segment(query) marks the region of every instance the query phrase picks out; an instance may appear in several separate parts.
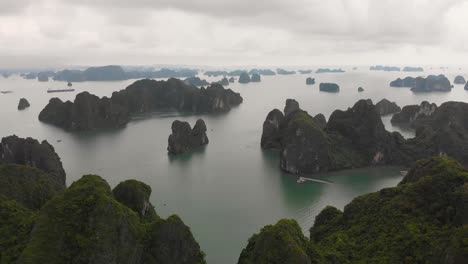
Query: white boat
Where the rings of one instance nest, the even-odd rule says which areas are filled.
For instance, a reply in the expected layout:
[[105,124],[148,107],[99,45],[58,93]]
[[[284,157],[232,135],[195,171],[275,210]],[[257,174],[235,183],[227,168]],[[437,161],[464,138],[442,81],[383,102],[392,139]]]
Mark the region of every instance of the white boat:
[[307,182],[307,179],[303,177],[299,177],[297,181],[297,183],[302,184]]

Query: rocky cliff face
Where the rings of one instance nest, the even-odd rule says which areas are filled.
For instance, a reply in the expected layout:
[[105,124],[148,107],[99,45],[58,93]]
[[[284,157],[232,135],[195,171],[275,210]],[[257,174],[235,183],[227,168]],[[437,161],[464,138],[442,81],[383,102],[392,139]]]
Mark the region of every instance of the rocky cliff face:
[[23,110],[29,107],[30,107],[30,105],[28,101],[24,98],[21,98],[19,101],[18,108],[17,106],[18,110]]
[[249,74],[246,72],[242,72],[239,77],[239,81],[237,82],[245,84],[250,82],[251,80]]
[[426,78],[420,77],[415,78],[415,83],[411,90],[414,92],[426,92],[441,91],[446,92],[451,91],[452,87],[452,86],[449,80],[443,75],[436,76],[432,75],[430,75]]
[[439,108],[426,102],[418,106],[405,107],[401,113],[396,114],[393,123],[398,120],[416,129],[416,137],[406,140],[399,133],[386,131],[377,109],[370,100],[360,100],[351,108],[345,111],[337,110],[332,113],[328,122],[321,116],[313,117],[300,109],[298,103],[294,100],[288,100],[284,114],[280,111],[275,109],[269,113],[263,125],[263,132],[261,142],[262,148],[280,150],[280,166],[284,171],[295,174],[306,174],[377,165],[409,165],[419,159],[435,156],[447,156],[452,157],[464,164],[468,164],[468,155],[466,151],[468,143],[464,135],[468,134],[468,104],[464,103],[452,102],[445,103]]
[[456,84],[465,84],[466,82],[465,78],[462,76],[459,75],[455,77],[454,82]]
[[261,82],[261,77],[258,73],[254,73],[253,75],[252,73],[251,80],[249,81],[254,82]]
[[337,84],[333,83],[320,83],[319,90],[325,92],[332,92],[334,93],[339,92],[340,88]]
[[106,97],[100,98],[87,92],[82,92],[76,96],[74,103],[68,101],[64,102],[57,98],[52,98],[47,106],[40,112],[39,119],[40,121],[58,126],[68,130],[79,131],[83,131],[96,129],[113,128],[117,128],[125,126],[130,119],[128,110],[118,104],[113,103],[113,101]]
[[385,189],[356,198],[341,211],[328,205],[316,218],[314,225],[310,230],[310,239],[306,239],[295,220],[280,220],[277,224],[264,227],[260,232],[251,237],[239,257],[238,264],[257,263],[261,264],[292,263],[383,263],[425,263],[462,264],[468,257],[468,252],[463,241],[467,236],[466,226],[468,222],[468,188],[468,172],[459,164],[452,160],[443,158],[435,158],[418,162],[410,172],[397,187]]
[[392,117],[391,122],[393,125],[413,126],[413,121],[418,120],[416,119],[427,117],[433,114],[437,109],[437,104],[432,104],[424,100],[420,105],[411,105],[403,107],[403,109]]
[[206,113],[225,112],[238,105],[243,101],[241,96],[229,89],[225,89],[219,84],[213,84],[206,88],[198,88],[188,85],[177,79],[170,79],[166,81],[158,81],[146,79],[137,81],[125,89],[118,92],[114,92],[111,98],[104,97],[100,98],[86,92],[78,94],[74,103],[68,101],[64,102],[57,98],[52,98],[49,103],[41,112],[39,116],[40,121],[58,126],[73,131],[123,127],[128,123],[132,114],[156,111],[173,110],[194,113]]
[[315,78],[308,77],[307,79],[306,77],[306,85],[314,85],[315,83]]
[[394,102],[390,102],[390,101],[386,99],[382,99],[382,100],[378,102],[375,106],[380,115],[387,115],[397,113],[401,111],[401,108]]
[[46,141],[40,143],[36,140],[31,138],[20,138],[16,136],[11,136],[2,138],[0,145],[0,164],[18,164],[36,168],[48,174],[56,186],[61,186],[61,188],[65,188],[65,172],[63,168],[62,163],[59,157],[52,146]]
[[414,87],[415,83],[415,78],[413,77],[407,77],[403,79],[399,78],[391,82],[390,85],[392,87]]
[[185,84],[199,87],[202,86],[206,86],[210,84],[210,83],[205,80],[203,80],[198,77],[188,77],[190,78],[186,78],[184,81]]
[[172,127],[172,133],[169,137],[168,142],[168,152],[171,154],[179,154],[191,151],[209,143],[206,133],[207,128],[203,120],[199,119],[192,130],[189,123],[183,122],[177,120],[173,122]]

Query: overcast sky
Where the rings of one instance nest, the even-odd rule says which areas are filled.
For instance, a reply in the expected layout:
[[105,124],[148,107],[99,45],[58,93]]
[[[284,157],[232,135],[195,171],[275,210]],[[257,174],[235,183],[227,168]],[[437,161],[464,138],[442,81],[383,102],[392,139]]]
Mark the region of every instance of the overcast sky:
[[0,0],[0,68],[83,65],[123,64],[130,65],[175,64],[224,66],[237,65],[331,65],[378,64],[468,64],[468,0],[249,0]]

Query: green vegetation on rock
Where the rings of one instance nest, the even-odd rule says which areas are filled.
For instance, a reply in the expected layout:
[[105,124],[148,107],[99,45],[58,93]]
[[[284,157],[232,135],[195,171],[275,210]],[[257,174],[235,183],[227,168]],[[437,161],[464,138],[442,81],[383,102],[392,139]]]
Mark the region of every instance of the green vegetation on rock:
[[[315,224],[310,230],[310,240],[305,241],[299,228],[297,232],[285,231],[296,225],[290,223],[288,229],[279,227],[291,220],[281,220],[275,227],[267,226],[258,234],[253,236],[240,256],[239,263],[407,263],[445,263],[449,264],[465,263],[468,256],[468,171],[456,162],[446,158],[432,158],[418,162],[415,166],[397,187],[386,189],[359,197],[346,206],[343,212],[333,207],[326,207],[316,218]],[[286,261],[292,259],[296,260],[292,262]],[[306,256],[306,260],[299,259]],[[294,246],[294,250],[288,249]]]
[[0,197],[10,200],[14,200],[25,207],[34,210],[38,210],[49,200],[54,196],[62,191],[63,187],[55,183],[49,175],[35,168],[13,164],[4,164],[0,166]]
[[141,218],[151,221],[158,218],[153,206],[150,204],[149,199],[152,191],[150,186],[144,183],[140,182],[136,180],[128,180],[118,184],[112,191],[114,196],[116,200],[125,205],[129,208],[138,213]]

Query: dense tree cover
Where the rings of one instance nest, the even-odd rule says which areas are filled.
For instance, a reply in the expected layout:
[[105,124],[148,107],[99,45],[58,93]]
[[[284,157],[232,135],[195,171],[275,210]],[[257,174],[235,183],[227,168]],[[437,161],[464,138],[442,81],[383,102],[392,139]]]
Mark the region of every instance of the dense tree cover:
[[[167,220],[159,218],[148,200],[151,190],[146,184],[133,180],[122,182],[112,192],[107,182],[97,175],[87,175],[73,183],[70,187],[54,196],[39,196],[48,191],[47,184],[40,181],[47,181],[47,175],[34,168],[21,165],[1,165],[0,170],[0,179],[11,179],[15,184],[1,180],[2,185],[11,186],[13,190],[0,189],[0,263],[134,263],[183,263],[205,263],[204,255],[187,226],[176,216],[171,216]],[[24,191],[48,200],[43,205],[26,203],[21,199],[16,200],[19,194],[11,195],[15,191]]]
[[[314,226],[310,230],[310,240],[306,240],[294,220],[282,220],[273,226],[268,226],[252,237],[240,256],[239,263],[243,264],[254,263],[419,263],[466,263],[468,256],[468,171],[455,161],[447,158],[432,158],[419,161],[397,187],[385,189],[356,198],[341,211],[333,207],[326,207],[316,218]],[[293,259],[298,262],[284,262]]]

